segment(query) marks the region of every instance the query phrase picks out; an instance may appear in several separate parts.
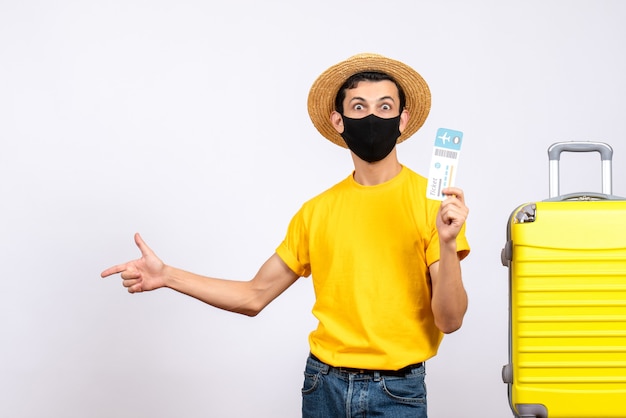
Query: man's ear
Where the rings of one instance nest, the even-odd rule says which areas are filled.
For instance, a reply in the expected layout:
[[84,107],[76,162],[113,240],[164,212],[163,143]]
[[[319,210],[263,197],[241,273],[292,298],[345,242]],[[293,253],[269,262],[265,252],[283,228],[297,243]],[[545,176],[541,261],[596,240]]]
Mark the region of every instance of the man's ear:
[[331,123],[335,129],[339,134],[342,134],[344,130],[343,120],[341,115],[338,111],[333,111],[330,116],[330,119]]
[[399,131],[402,133],[407,125],[410,118],[410,116],[409,112],[405,109],[401,112],[400,118]]

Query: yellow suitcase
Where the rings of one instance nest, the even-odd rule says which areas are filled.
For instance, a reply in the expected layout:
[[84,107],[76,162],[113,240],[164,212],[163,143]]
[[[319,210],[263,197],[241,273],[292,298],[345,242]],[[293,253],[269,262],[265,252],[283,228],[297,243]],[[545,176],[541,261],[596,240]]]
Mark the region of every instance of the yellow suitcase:
[[[548,150],[550,165],[550,199],[522,205],[513,211],[507,226],[507,242],[502,252],[502,261],[509,271],[509,363],[502,368],[502,379],[507,384],[510,407],[516,417],[551,418],[583,418],[626,417],[626,201],[611,194],[611,179],[612,148],[607,144],[595,142],[560,142],[552,145]],[[563,151],[572,152],[599,152],[602,160],[602,193],[559,194],[559,158]]]

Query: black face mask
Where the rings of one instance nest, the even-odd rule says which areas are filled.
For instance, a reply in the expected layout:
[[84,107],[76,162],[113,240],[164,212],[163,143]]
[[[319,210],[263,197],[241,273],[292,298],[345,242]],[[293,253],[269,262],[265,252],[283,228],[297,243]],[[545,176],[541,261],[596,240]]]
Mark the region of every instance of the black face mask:
[[344,130],[341,135],[350,150],[363,160],[369,162],[374,162],[379,161],[386,157],[393,149],[400,134],[399,128],[400,122],[400,116],[387,119],[371,114],[363,118],[353,119],[342,115],[343,120]]

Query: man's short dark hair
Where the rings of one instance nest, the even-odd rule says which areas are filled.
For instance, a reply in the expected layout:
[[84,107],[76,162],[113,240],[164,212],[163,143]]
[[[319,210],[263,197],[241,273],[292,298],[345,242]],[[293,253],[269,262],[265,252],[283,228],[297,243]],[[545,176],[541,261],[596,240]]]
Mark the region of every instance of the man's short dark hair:
[[374,81],[374,82],[386,80],[392,81],[396,86],[398,90],[400,103],[400,110],[402,111],[405,106],[405,94],[400,85],[390,76],[381,72],[361,72],[353,75],[346,80],[337,93],[335,100],[335,109],[338,113],[343,114],[343,104],[346,94],[346,90],[355,88],[359,82],[364,81]]

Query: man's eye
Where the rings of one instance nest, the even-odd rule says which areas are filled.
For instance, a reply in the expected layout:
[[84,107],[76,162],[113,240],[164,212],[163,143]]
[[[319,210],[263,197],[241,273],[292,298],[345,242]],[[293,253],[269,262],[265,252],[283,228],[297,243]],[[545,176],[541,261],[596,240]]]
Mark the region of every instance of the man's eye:
[[384,104],[381,106],[382,110],[391,110],[391,106],[387,104]]
[[354,109],[357,110],[362,110],[364,109],[363,105],[359,104],[358,104],[354,106]]

